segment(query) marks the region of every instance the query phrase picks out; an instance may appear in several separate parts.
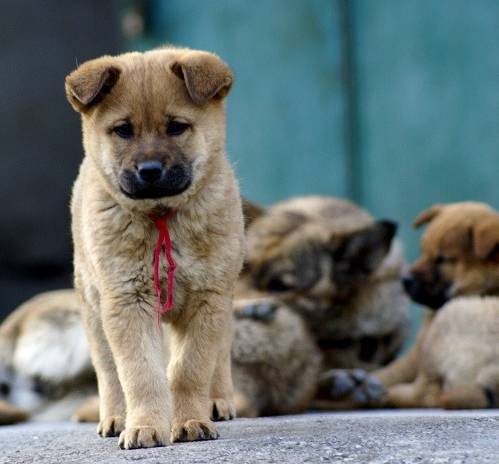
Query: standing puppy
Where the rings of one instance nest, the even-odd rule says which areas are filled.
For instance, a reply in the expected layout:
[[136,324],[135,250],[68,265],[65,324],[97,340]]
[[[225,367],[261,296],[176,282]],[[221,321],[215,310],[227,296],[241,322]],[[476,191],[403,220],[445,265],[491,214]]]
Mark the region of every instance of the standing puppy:
[[[144,53],[130,53],[114,57],[106,56],[84,63],[66,77],[66,93],[70,104],[82,115],[83,141],[86,154],[73,190],[72,207],[74,247],[75,285],[84,303],[83,318],[97,375],[100,397],[100,422],[97,430],[103,437],[120,435],[119,445],[126,449],[159,446],[171,441],[215,439],[218,435],[210,416],[215,407],[217,417],[227,419],[233,416],[230,350],[232,335],[231,301],[235,282],[242,264],[243,224],[238,185],[224,152],[225,138],[224,99],[232,86],[233,76],[226,64],[213,54],[185,49],[164,48]],[[163,313],[171,328],[169,332],[171,355],[167,371],[161,330],[155,312]],[[167,254],[170,240],[172,251],[167,272],[162,266],[158,269],[160,245],[164,242]],[[167,302],[160,301],[161,288],[168,288]]]

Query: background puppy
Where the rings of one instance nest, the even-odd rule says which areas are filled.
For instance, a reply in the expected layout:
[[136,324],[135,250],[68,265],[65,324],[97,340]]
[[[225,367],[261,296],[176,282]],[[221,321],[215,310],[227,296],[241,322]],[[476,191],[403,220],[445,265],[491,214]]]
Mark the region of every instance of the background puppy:
[[300,197],[277,204],[250,225],[247,232],[248,249],[245,267],[238,283],[237,295],[264,294],[287,304],[302,317],[325,356],[325,363],[337,366],[361,366],[369,369],[384,364],[393,359],[404,340],[407,327],[407,301],[401,290],[399,279],[404,261],[400,244],[393,240],[397,226],[388,221],[375,221],[367,212],[347,201],[328,197]]
[[73,290],[60,290],[40,294],[30,299],[13,312],[0,326],[0,397],[4,402],[0,404],[0,423],[11,423],[27,419],[36,420],[68,419],[77,407],[85,401],[90,394],[95,394],[96,390],[95,376],[92,366],[80,314],[81,304]]
[[[254,319],[253,324],[269,325],[268,333],[278,333],[272,324],[287,319],[298,327],[293,335],[283,329],[281,336],[269,336],[266,344],[258,343],[259,362],[263,366],[278,353],[288,361],[277,364],[278,369],[262,369],[259,375],[249,376],[259,385],[240,391],[236,380],[237,403],[244,404],[243,411],[255,411],[259,414],[271,412],[291,412],[311,406],[321,372],[334,367],[360,367],[371,369],[384,365],[395,357],[407,334],[407,299],[402,290],[400,279],[404,262],[400,243],[392,240],[395,233],[395,225],[387,221],[375,221],[367,212],[344,200],[325,197],[302,197],[283,202],[258,215],[252,210],[253,221],[247,228],[248,248],[244,270],[239,280],[236,294],[241,299],[251,298],[245,305],[242,301],[236,307],[240,318]],[[233,347],[233,371],[236,379],[244,377],[244,372],[255,366],[251,357],[236,354]],[[297,344],[292,340],[305,330],[309,336],[301,336],[304,349],[282,350],[284,346]],[[297,402],[291,408],[288,398],[293,397],[309,397],[309,402]],[[310,363],[310,369],[299,374],[297,365]],[[329,403],[315,402],[315,406],[328,408]],[[290,319],[299,315],[299,323]],[[317,365],[317,351],[322,361]],[[314,349],[310,348],[310,338],[314,343]],[[250,348],[252,344],[249,338],[246,344]],[[276,314],[275,321],[271,316],[274,310]]]
[[[414,345],[404,356],[386,367],[373,372],[372,376],[362,375],[361,380],[352,378],[351,373],[344,371],[331,372],[324,380],[322,387],[323,395],[332,397],[349,407],[354,407],[385,404],[400,405],[406,404],[390,394],[391,388],[397,384],[413,382],[416,378],[420,365],[423,347],[426,352],[440,349],[440,344],[434,346],[427,338],[435,317],[435,313],[456,297],[478,295],[499,295],[499,258],[498,254],[499,236],[499,214],[486,204],[467,202],[445,205],[436,205],[420,214],[415,221],[416,228],[427,223],[428,227],[421,239],[422,255],[411,267],[403,281],[406,291],[415,302],[425,305],[428,309]],[[458,327],[453,327],[452,316],[454,309],[439,324],[447,325],[447,331],[457,334]],[[470,325],[475,323],[471,318],[481,318],[487,311],[470,311]],[[476,307],[480,305],[480,300],[473,300],[469,306]],[[381,384],[388,392],[388,396],[382,396]],[[479,346],[482,342],[478,336],[474,342]],[[458,354],[460,345],[453,348]],[[450,402],[441,404],[450,407]],[[466,406],[464,401],[460,407]],[[462,302],[459,307],[465,307]]]
[[[230,361],[232,333],[232,299],[235,281],[242,265],[243,243],[243,225],[240,196],[234,174],[225,156],[225,113],[223,101],[231,88],[233,76],[227,65],[214,54],[186,49],[165,48],[143,53],[131,53],[113,57],[107,56],[84,63],[66,77],[66,95],[73,108],[81,114],[85,155],[74,187],[71,210],[74,245],[75,286],[82,299],[82,314],[98,381],[100,401],[99,433],[103,436],[120,435],[119,443],[122,448],[161,446],[170,441],[186,441],[217,438],[218,434],[210,418],[214,407],[219,419],[230,419],[234,414]],[[167,254],[170,235],[177,268],[175,276],[168,274],[165,282],[156,282],[160,270],[153,268],[164,240]],[[156,323],[156,312],[166,313],[170,350],[167,379],[162,333]],[[159,286],[173,283],[174,277],[175,293],[169,290],[173,311],[168,302],[163,307]]]

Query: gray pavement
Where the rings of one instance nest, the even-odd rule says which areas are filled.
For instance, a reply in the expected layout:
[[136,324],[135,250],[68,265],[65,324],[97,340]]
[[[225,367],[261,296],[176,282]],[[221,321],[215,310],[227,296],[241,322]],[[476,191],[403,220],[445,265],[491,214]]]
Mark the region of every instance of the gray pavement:
[[96,435],[94,426],[68,423],[35,423],[0,428],[0,463],[34,463],[38,464],[103,463],[109,464],[134,462],[151,464],[166,463],[328,463],[427,463],[452,464],[499,463],[499,411],[446,412],[429,410],[419,411],[386,411],[316,414],[255,419],[240,419],[218,425],[221,437],[218,441],[177,444],[161,448],[127,451],[119,450],[116,438],[101,439]]

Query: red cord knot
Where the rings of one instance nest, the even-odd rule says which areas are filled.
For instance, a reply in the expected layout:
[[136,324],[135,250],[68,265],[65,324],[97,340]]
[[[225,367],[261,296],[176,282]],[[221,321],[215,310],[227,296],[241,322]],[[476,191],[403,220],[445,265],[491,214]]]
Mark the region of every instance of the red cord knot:
[[[156,309],[159,325],[162,315],[173,309],[174,293],[174,276],[176,264],[172,254],[171,240],[168,227],[168,222],[175,212],[175,209],[169,209],[167,213],[161,216],[150,214],[149,217],[154,223],[158,232],[158,237],[154,253],[153,268],[154,266],[154,286],[157,298],[157,304]],[[160,270],[161,252],[164,248],[164,253],[168,266],[166,279],[167,283],[167,291],[165,304],[162,301],[162,292],[160,274]]]

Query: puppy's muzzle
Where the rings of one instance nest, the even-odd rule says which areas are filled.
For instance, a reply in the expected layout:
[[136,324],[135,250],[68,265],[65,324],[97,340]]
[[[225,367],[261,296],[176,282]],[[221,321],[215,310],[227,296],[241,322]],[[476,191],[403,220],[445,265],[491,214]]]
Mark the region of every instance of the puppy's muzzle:
[[431,309],[437,310],[448,301],[448,290],[449,286],[448,283],[440,282],[435,279],[433,282],[425,282],[415,274],[409,273],[402,277],[402,284],[406,293],[414,302],[425,306]]
[[123,170],[120,176],[120,187],[122,192],[127,196],[133,199],[153,199],[178,195],[188,189],[192,181],[192,170],[190,166],[178,163],[168,167],[162,162],[155,160],[148,160],[137,163],[135,171],[127,170]]

